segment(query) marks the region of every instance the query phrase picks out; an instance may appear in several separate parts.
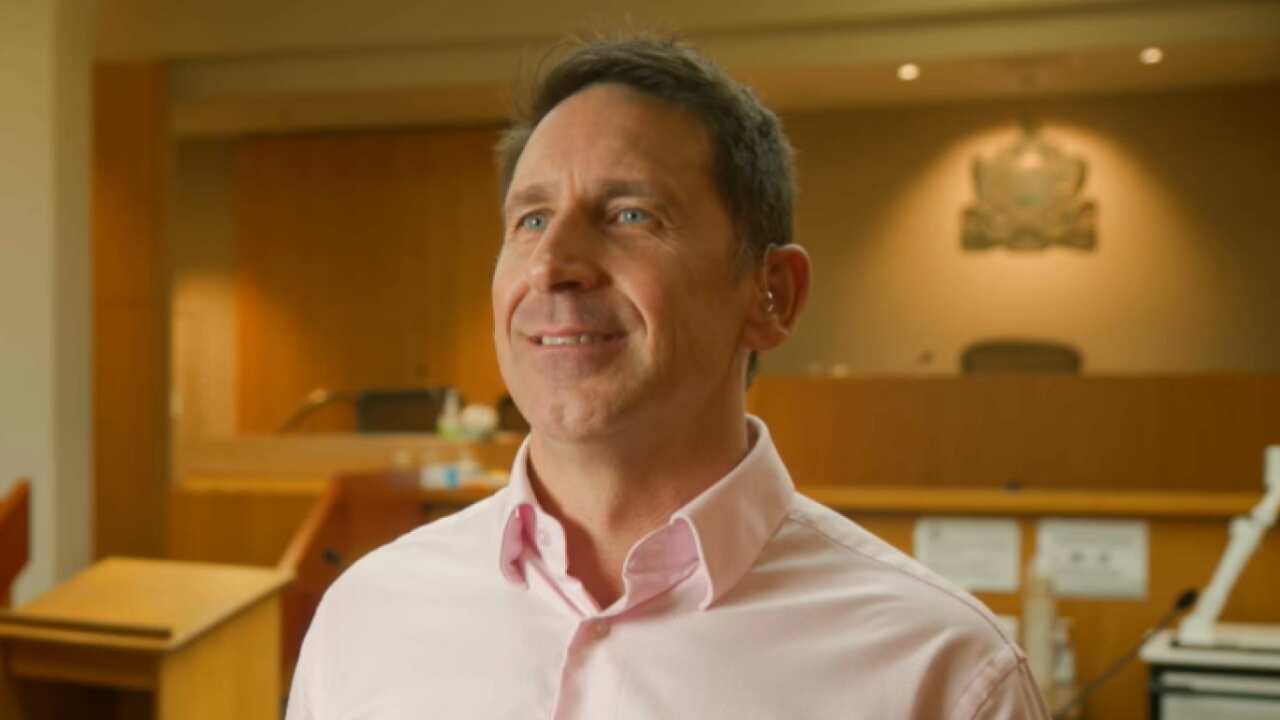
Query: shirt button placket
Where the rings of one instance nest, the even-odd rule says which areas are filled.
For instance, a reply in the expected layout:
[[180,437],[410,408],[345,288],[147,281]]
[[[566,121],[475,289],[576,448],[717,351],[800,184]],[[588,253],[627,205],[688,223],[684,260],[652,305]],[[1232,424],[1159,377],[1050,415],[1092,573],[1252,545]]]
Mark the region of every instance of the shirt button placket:
[[561,683],[556,695],[552,717],[558,720],[578,717],[583,691],[581,674],[585,660],[585,654],[591,652],[591,646],[608,636],[610,629],[609,620],[595,618],[583,620],[577,627],[569,644],[561,671]]

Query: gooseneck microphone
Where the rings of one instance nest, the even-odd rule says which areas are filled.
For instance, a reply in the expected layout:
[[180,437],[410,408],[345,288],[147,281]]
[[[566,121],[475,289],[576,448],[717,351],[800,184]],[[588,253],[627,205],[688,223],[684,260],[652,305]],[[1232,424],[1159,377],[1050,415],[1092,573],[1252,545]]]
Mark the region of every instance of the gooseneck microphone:
[[1125,665],[1135,657],[1150,637],[1166,627],[1180,614],[1193,606],[1198,598],[1198,590],[1188,589],[1180,593],[1173,605],[1153,626],[1144,633],[1135,645],[1077,692],[1068,703],[1052,713],[1053,720],[1065,720],[1074,709],[1085,701],[1100,687]]

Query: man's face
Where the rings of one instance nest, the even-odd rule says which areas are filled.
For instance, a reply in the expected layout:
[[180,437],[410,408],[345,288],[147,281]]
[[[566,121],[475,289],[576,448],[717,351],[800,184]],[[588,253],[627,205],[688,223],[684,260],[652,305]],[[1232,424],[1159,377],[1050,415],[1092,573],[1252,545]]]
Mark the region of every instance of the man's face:
[[698,118],[679,107],[616,83],[588,87],[562,102],[536,126],[517,164],[504,205],[504,241],[492,284],[496,347],[502,373],[514,399],[536,432],[566,441],[600,440],[621,432],[674,428],[743,389],[742,333],[752,295],[745,274],[735,271],[736,244],[732,222],[712,178],[712,144]]

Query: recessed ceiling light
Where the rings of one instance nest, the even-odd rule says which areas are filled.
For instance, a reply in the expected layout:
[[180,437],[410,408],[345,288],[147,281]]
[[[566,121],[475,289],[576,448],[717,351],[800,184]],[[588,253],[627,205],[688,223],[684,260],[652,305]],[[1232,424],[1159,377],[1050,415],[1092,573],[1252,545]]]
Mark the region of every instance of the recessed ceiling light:
[[920,74],[920,69],[915,63],[906,63],[899,66],[897,70],[897,77],[903,81],[911,81],[917,79]]
[[1160,63],[1163,58],[1163,51],[1157,47],[1148,47],[1139,52],[1139,59],[1141,63],[1149,65]]

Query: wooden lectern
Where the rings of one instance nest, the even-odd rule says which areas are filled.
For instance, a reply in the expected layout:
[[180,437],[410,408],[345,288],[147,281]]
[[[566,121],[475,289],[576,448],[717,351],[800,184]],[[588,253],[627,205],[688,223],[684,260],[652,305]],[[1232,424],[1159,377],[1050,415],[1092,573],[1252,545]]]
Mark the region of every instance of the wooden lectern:
[[[19,609],[0,614],[0,651],[3,655],[3,671],[0,675],[0,717],[21,720],[70,717],[149,717],[158,720],[278,720],[280,713],[280,591],[290,576],[275,569],[161,560],[108,558]],[[86,699],[85,687],[101,695],[110,687],[133,699],[131,712],[125,702],[110,710]]]

